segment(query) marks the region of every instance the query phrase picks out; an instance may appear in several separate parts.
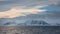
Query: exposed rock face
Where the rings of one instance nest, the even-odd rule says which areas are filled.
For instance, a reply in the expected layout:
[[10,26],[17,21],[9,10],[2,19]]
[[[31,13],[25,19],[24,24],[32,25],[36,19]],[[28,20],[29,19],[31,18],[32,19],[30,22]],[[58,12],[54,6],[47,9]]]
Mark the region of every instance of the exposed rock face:
[[60,27],[58,26],[0,26],[0,34],[60,34]]
[[25,22],[24,25],[31,26],[49,26],[50,24],[42,20],[29,20]]
[[[17,25],[22,26],[49,26],[50,24],[42,20],[28,20],[24,23],[18,23]],[[12,24],[16,25],[16,24],[15,22],[8,22],[3,25],[12,25]]]

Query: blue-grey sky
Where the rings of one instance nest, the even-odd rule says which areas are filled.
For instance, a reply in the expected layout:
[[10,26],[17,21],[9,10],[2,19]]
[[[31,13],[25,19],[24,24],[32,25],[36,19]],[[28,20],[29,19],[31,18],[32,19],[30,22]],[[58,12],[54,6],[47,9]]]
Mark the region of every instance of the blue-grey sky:
[[[51,5],[52,4],[52,5],[57,5],[58,4],[59,0],[0,0],[0,10],[2,13],[4,11],[12,10],[13,8],[15,9],[14,7],[23,7],[23,8],[28,8],[28,9],[34,8],[35,9],[41,8],[39,6]],[[37,7],[37,8],[34,8],[34,7]],[[38,7],[37,6],[38,6]],[[53,7],[54,8],[54,7]],[[48,9],[48,8],[47,9]],[[54,9],[53,10],[54,10]]]
[[0,10],[9,10],[7,9],[11,8],[15,6],[25,6],[30,7],[38,5],[45,5],[54,4],[58,4],[56,3],[60,0],[0,0]]

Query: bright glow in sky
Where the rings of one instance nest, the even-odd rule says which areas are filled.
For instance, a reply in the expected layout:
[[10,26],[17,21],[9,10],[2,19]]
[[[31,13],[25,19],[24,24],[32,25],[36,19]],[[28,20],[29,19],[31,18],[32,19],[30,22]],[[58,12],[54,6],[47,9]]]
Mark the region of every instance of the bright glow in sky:
[[0,12],[0,18],[5,17],[9,18],[13,18],[19,16],[24,16],[28,14],[36,14],[36,13],[45,11],[47,10],[42,10],[37,8],[39,7],[39,8],[43,6],[35,6],[37,7],[30,8],[20,7],[16,7],[12,8],[9,10],[2,12]]

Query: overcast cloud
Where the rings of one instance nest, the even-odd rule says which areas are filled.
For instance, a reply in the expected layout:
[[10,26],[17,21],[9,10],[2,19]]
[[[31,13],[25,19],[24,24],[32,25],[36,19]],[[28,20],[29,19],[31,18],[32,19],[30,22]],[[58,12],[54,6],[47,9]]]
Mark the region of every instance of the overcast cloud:
[[3,10],[11,8],[15,6],[25,6],[30,7],[38,5],[48,5],[53,4],[57,4],[59,0],[0,0],[0,10]]

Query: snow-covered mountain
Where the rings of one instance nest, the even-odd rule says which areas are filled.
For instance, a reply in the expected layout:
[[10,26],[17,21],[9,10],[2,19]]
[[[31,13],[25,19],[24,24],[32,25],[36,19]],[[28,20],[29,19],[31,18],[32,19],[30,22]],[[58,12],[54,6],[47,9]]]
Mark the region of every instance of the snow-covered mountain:
[[[28,20],[24,23],[22,23],[23,25],[28,26],[49,26],[51,25],[42,20]],[[17,24],[20,25],[22,24]]]
[[[1,21],[0,21],[1,22],[1,25],[29,25],[29,26],[32,25],[32,26],[50,26],[51,24],[43,20],[42,18],[46,18],[44,16],[41,17],[41,16],[38,17],[38,16],[35,17],[35,16],[34,17],[23,17],[23,18],[19,18],[18,20],[17,18],[14,18],[15,19],[3,18],[3,19],[0,19]],[[54,24],[54,25],[57,25],[57,24]],[[4,19],[5,19],[5,20]],[[59,23],[58,24],[59,24]]]

